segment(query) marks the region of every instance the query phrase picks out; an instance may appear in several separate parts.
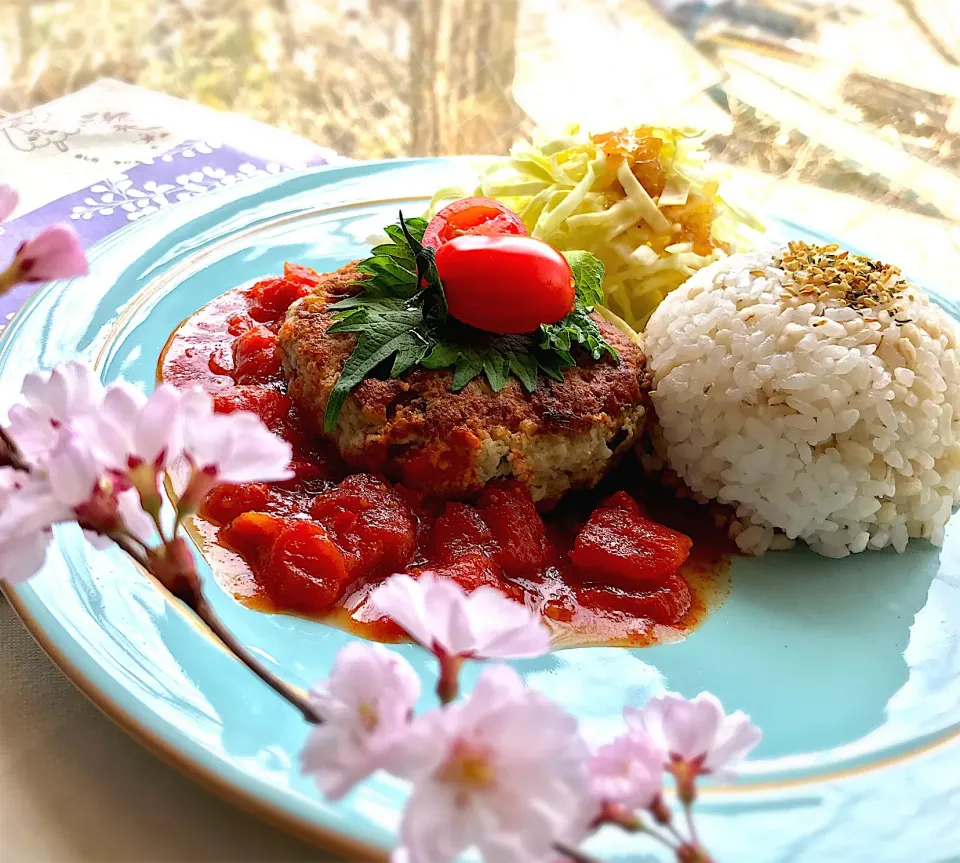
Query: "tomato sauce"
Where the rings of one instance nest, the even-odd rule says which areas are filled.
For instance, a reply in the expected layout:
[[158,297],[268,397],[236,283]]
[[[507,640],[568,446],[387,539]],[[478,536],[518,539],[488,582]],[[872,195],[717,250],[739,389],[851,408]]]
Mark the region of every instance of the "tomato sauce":
[[251,410],[292,445],[292,480],[219,487],[211,493],[190,528],[222,585],[245,604],[264,610],[305,615],[380,641],[402,641],[403,633],[391,622],[379,616],[368,601],[371,591],[390,573],[431,571],[455,580],[468,590],[485,583],[539,610],[559,646],[598,645],[640,646],[683,638],[729,591],[728,565],[735,547],[712,523],[706,509],[651,486],[636,470],[624,465],[593,491],[571,493],[550,513],[540,515],[522,486],[491,484],[474,503],[432,500],[369,474],[351,474],[332,445],[312,434],[287,396],[275,338],[287,306],[317,283],[314,271],[287,264],[284,276],[226,292],[183,322],[170,337],[158,364],[158,378],[177,386],[199,385],[212,394],[216,411]]

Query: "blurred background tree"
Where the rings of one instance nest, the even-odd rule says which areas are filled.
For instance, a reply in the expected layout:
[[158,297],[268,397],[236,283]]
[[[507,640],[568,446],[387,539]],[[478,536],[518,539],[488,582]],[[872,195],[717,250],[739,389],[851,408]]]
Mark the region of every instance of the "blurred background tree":
[[520,113],[510,97],[518,0],[266,0],[0,0],[0,111],[12,113],[72,92],[102,77],[117,78],[222,109],[248,114],[359,158],[379,158],[410,154],[505,151],[516,135]]
[[0,0],[0,116],[41,104],[108,76],[274,124],[355,158],[504,152],[538,123],[550,127],[576,119],[598,126],[664,121],[707,129],[712,153],[728,164],[960,221],[960,0]]

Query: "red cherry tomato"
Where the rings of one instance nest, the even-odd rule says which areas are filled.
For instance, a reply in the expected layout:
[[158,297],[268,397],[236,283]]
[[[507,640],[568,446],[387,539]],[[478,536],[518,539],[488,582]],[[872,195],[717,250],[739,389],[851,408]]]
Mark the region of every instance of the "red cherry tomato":
[[445,291],[450,314],[462,322],[477,328],[497,333],[521,333],[533,331],[542,324],[556,323],[573,309],[575,293],[571,269],[563,255],[545,242],[527,237],[505,236],[462,236],[445,243],[436,252],[436,266]]
[[527,236],[527,231],[519,216],[501,203],[492,199],[472,197],[456,201],[439,211],[428,224],[423,240],[423,245],[435,249],[457,237],[467,235],[504,235]]

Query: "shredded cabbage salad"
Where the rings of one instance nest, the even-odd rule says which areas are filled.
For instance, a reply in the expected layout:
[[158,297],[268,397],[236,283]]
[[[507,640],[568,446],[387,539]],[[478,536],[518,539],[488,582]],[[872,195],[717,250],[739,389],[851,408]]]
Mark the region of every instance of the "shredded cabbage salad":
[[[719,182],[707,164],[707,156],[698,137],[690,130],[644,127],[591,136],[572,126],[562,138],[516,143],[508,157],[494,161],[481,173],[475,195],[497,199],[519,214],[531,236],[542,239],[562,251],[582,249],[595,255],[605,264],[605,306],[630,328],[640,331],[661,300],[696,271],[733,251],[751,247],[763,228],[755,219],[733,208],[718,195]],[[462,189],[442,189],[433,197],[431,215],[450,199],[465,195]]]

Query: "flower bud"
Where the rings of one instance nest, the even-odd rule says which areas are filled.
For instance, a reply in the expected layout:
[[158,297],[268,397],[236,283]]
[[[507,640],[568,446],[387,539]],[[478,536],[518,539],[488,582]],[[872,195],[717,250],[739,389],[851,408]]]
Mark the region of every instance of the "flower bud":
[[162,506],[162,499],[159,489],[159,477],[155,468],[149,464],[142,462],[136,466],[129,469],[126,474],[127,478],[138,494],[141,506],[146,513],[155,518],[160,514]]
[[186,488],[178,501],[177,510],[178,518],[182,518],[195,512],[208,494],[218,483],[215,471],[207,469],[194,469]]
[[147,552],[151,572],[166,589],[192,607],[195,599],[200,595],[201,587],[196,570],[193,556],[185,540],[181,537],[177,537],[166,546]]
[[119,510],[116,490],[111,482],[104,477],[97,484],[88,499],[75,508],[76,518],[81,527],[104,536],[109,536],[123,529],[123,519]]

